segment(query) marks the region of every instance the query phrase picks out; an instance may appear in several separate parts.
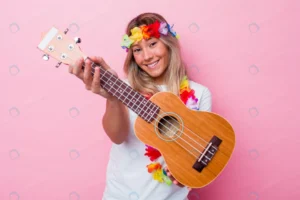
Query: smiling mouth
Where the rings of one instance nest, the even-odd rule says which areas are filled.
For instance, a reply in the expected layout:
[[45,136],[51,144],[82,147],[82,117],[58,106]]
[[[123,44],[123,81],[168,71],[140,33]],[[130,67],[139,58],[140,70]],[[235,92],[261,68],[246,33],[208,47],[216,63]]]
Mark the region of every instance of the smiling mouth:
[[154,63],[146,65],[146,66],[150,68],[154,68],[157,64],[159,61],[159,60],[155,62]]

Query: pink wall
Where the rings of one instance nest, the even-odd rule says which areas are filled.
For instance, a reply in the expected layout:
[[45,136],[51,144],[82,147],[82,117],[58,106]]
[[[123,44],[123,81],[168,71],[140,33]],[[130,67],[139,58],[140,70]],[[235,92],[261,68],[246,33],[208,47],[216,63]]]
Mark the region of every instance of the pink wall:
[[2,92],[0,106],[0,200],[30,200],[45,199],[66,200],[101,199],[105,181],[105,170],[111,143],[102,128],[101,121],[104,111],[104,99],[87,91],[81,81],[68,73],[68,66],[62,65],[58,70],[54,67],[57,62],[53,59],[47,62],[41,59],[42,52],[37,49],[41,33],[54,25],[61,29],[70,28],[69,36],[79,36],[82,40],[81,48],[86,54],[103,56],[108,64],[122,76],[122,64],[126,53],[120,48],[120,40],[128,21],[137,14],[147,11],[159,12],[166,17],[180,35],[184,54],[191,74],[191,78],[207,86],[213,94],[213,111],[226,117],[232,124],[236,132],[236,147],[231,161],[220,177],[210,185],[204,188],[190,193],[190,199],[223,200],[259,200],[300,199],[300,175],[298,154],[300,149],[299,124],[299,69],[300,65],[299,52],[300,41],[299,4],[297,0],[205,1],[175,1],[168,0],[136,1],[87,1],[78,2],[70,1],[20,1],[12,0],[1,5],[1,48],[2,60],[0,88]]

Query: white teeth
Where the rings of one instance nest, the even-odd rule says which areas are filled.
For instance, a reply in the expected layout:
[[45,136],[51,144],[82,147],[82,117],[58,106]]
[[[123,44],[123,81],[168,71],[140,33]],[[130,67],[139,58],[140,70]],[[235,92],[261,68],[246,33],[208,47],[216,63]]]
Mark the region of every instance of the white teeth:
[[156,62],[149,65],[146,65],[151,68],[155,67],[158,62],[157,60]]

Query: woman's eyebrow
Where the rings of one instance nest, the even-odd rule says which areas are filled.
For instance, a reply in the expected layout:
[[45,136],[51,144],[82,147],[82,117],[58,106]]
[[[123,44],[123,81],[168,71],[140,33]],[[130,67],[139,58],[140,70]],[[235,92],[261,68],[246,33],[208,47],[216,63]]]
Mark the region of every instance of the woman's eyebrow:
[[131,46],[132,48],[136,46],[138,46],[138,44],[135,44]]

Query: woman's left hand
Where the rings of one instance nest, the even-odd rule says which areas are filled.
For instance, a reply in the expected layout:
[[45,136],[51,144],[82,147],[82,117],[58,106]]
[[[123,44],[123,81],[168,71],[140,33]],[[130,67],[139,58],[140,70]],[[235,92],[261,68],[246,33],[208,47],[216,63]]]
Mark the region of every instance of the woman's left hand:
[[[168,169],[167,165],[165,168],[164,168],[166,172],[168,177],[170,178],[173,183],[174,184],[175,184],[180,187],[185,187],[185,186],[178,182],[172,175]],[[186,187],[190,190],[193,188]]]

